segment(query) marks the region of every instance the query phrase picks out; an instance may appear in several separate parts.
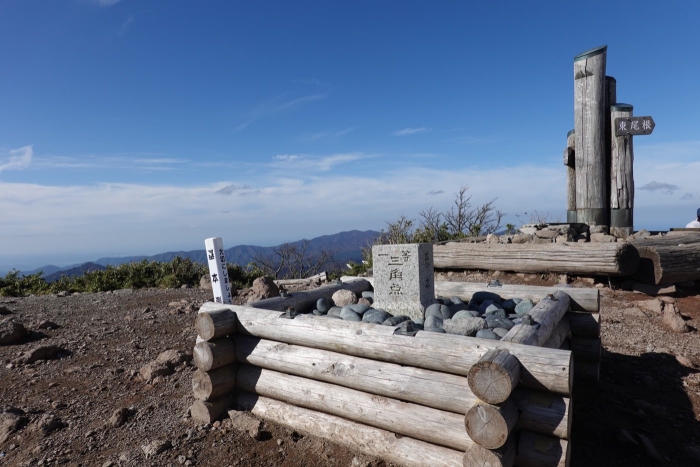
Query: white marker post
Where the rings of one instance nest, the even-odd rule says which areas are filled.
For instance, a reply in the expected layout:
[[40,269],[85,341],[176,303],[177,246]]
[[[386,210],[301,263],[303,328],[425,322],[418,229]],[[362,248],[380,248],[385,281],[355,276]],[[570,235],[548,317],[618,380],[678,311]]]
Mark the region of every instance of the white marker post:
[[214,299],[216,303],[232,304],[232,297],[222,239],[219,237],[205,239],[205,246]]

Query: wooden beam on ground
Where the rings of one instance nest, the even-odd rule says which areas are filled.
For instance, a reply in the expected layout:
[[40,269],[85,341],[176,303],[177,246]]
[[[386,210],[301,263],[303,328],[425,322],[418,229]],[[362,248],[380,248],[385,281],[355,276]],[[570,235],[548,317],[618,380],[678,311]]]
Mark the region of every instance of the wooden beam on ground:
[[193,362],[196,367],[203,371],[209,371],[229,365],[235,362],[235,352],[234,343],[231,338],[225,337],[212,341],[203,341],[196,344],[193,351]]
[[341,417],[378,428],[390,430],[402,435],[464,452],[473,442],[467,435],[464,425],[464,417],[460,415],[375,395],[352,389],[247,365],[242,365],[237,376],[236,389],[279,400],[283,400],[297,406]]
[[552,295],[541,300],[529,313],[537,325],[518,325],[513,327],[502,339],[502,341],[537,346],[544,346],[563,317],[569,310],[570,299],[567,294],[560,290]]
[[622,276],[633,274],[639,266],[639,254],[635,248],[625,243],[589,243],[505,244],[495,243],[489,244],[449,243],[434,246],[434,267],[448,269],[475,269],[537,273],[555,272],[572,274]]
[[236,405],[242,409],[249,410],[255,415],[267,420],[288,426],[293,429],[313,435],[356,451],[381,458],[389,462],[408,467],[462,467],[463,455],[461,451],[446,448],[405,436],[398,436],[393,432],[351,421],[344,418],[299,407],[283,402],[249,393],[243,392],[236,395]]
[[489,404],[499,404],[507,400],[520,381],[521,377],[520,361],[507,350],[501,349],[492,349],[485,353],[483,357],[475,364],[471,368],[468,373],[468,379],[469,387],[476,397]]
[[521,387],[513,393],[513,399],[521,412],[518,422],[519,428],[534,432],[558,437],[564,439],[570,439],[572,424],[570,423],[571,399],[543,391],[536,391]]
[[[522,368],[522,385],[536,389],[543,389],[566,395],[571,393],[571,382],[569,370],[571,359],[571,352],[554,349],[539,348],[498,341],[422,331],[413,336],[394,335],[394,327],[357,322],[324,319],[311,315],[302,315],[292,319],[282,319],[281,313],[234,305],[224,305],[237,315],[240,333],[271,340],[320,349],[335,351],[351,355],[466,376],[470,368],[489,350],[499,348],[508,350],[520,361]],[[202,305],[200,312],[222,306],[209,302]]]
[[476,443],[465,452],[463,459],[463,467],[512,467],[514,463],[516,455],[516,436],[511,436],[503,447],[495,450],[488,449],[481,446]]
[[208,372],[196,370],[192,378],[192,385],[195,398],[204,401],[210,401],[229,394],[235,387],[236,376],[238,365],[234,364]]
[[331,298],[334,293],[339,290],[344,289],[350,290],[357,294],[371,289],[371,284],[365,280],[357,280],[344,283],[341,285],[328,285],[310,290],[290,293],[287,297],[274,297],[253,302],[248,304],[248,306],[269,310],[284,311],[289,307],[295,308],[297,312],[309,312],[313,310],[318,299],[323,297],[327,298]]
[[519,417],[518,409],[514,401],[510,399],[499,405],[494,405],[482,402],[478,402],[467,411],[464,418],[465,427],[468,435],[474,442],[487,449],[498,449],[505,445],[509,437],[511,432],[516,425]]
[[633,277],[642,282],[655,285],[700,280],[700,233],[683,232],[676,234],[671,234],[664,236],[654,236],[629,241],[638,249],[641,260],[640,267]]

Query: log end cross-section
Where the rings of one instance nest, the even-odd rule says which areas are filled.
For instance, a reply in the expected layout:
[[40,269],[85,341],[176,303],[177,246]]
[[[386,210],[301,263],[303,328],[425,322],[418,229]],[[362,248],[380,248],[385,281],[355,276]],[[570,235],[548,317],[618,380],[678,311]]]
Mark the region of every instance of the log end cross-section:
[[487,352],[476,364],[472,366],[468,373],[468,384],[474,395],[483,401],[492,404],[498,404],[504,402],[510,395],[520,381],[521,373],[520,363],[516,357],[511,354],[508,350],[496,349],[492,349]]

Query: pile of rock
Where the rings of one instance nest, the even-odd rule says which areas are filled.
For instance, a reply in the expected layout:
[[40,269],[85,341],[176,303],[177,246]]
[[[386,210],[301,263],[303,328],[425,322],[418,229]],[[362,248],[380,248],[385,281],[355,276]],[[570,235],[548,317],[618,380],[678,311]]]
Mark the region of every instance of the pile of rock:
[[625,240],[610,234],[608,226],[600,225],[592,225],[581,223],[553,223],[551,224],[526,224],[518,229],[518,233],[502,235],[489,234],[485,239],[485,243],[513,243],[518,244],[533,243],[537,244],[546,243],[580,243],[587,242],[612,243]]
[[370,291],[362,292],[361,297],[348,290],[339,290],[330,298],[320,298],[317,302],[313,314],[321,317],[390,326],[396,326],[411,321],[413,329],[498,340],[505,336],[513,326],[529,319],[529,313],[536,303],[529,299],[513,298],[504,300],[497,294],[490,292],[478,292],[466,303],[456,296],[449,298],[438,298],[435,303],[427,307],[424,320],[413,319],[405,315],[393,315],[382,309],[372,307],[374,293]]

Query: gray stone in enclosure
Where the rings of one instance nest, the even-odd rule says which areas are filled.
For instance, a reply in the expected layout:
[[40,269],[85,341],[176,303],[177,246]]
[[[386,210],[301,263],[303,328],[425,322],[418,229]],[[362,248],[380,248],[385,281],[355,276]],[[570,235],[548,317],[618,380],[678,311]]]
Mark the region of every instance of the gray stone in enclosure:
[[337,306],[334,306],[330,308],[327,314],[330,316],[337,316],[339,317],[342,310],[342,308]]
[[502,305],[503,309],[504,309],[509,312],[512,313],[514,312],[515,308],[522,300],[521,298],[511,298],[513,299],[508,299],[503,302]]
[[315,315],[318,316],[322,316],[326,314],[328,312],[317,310],[319,309],[315,309],[311,312]]
[[522,323],[522,319],[520,318],[513,318],[515,319],[511,319],[511,320],[514,324],[515,325],[520,324]]
[[339,316],[344,320],[351,321],[359,322],[362,321],[362,317],[350,308],[346,306],[342,308]]
[[500,317],[498,317],[491,315],[485,317],[487,324],[488,329],[493,329],[497,327],[501,327],[504,328],[509,329],[513,327],[513,322],[507,319]]
[[397,316],[391,317],[386,319],[382,324],[388,326],[396,326],[403,322],[410,320],[410,317],[409,317],[405,315],[399,315],[401,316]]
[[502,309],[497,306],[498,305],[492,304],[491,304],[485,308],[483,312],[484,315],[493,315],[496,311]]
[[359,303],[357,304],[348,305],[348,307],[360,315],[362,315],[371,308],[368,305]]
[[529,299],[525,299],[516,305],[515,310],[514,310],[517,314],[521,316],[530,312],[531,309],[535,306],[533,301]]
[[321,312],[328,312],[328,311],[333,305],[330,299],[326,298],[327,297],[322,297],[317,300],[316,305],[316,309]]
[[480,308],[480,305],[477,303],[473,301],[470,301],[467,305],[467,310],[477,311],[478,312]]
[[472,295],[471,300],[478,302],[478,303],[482,303],[487,300],[491,300],[494,303],[501,303],[501,297],[497,294],[492,292],[484,291],[478,291]]
[[499,338],[503,338],[508,332],[508,330],[504,328],[498,327],[492,330]]
[[436,299],[436,303],[441,304],[445,304],[449,301],[443,297],[437,297]]
[[439,317],[442,319],[449,319],[451,316],[451,311],[449,306],[437,303],[429,306],[426,310],[426,320],[428,316],[434,316]]
[[468,336],[474,336],[478,331],[486,328],[487,324],[485,320],[481,318],[467,317],[469,318],[457,319],[449,319],[443,321],[443,328],[447,333]]
[[461,304],[452,304],[448,305],[448,307],[452,316],[456,313],[463,310],[467,310],[468,306],[464,303],[459,303]]
[[476,337],[479,338],[496,340],[500,340],[500,337],[495,333],[491,330],[487,329],[484,329],[477,332]]
[[493,314],[493,316],[502,318],[506,318],[507,316],[507,315],[506,311],[502,309],[497,309]]
[[463,311],[459,311],[453,315],[451,319],[455,320],[464,319],[472,317],[479,317],[478,312],[473,311],[469,310],[461,310]]
[[417,318],[411,320],[416,324],[420,325],[422,327],[424,324],[425,319]]
[[22,323],[18,322],[12,317],[0,321],[0,345],[12,345],[20,342],[28,332]]
[[424,328],[426,331],[437,332],[442,331],[443,319],[434,315],[432,315],[425,318]]
[[375,298],[374,297],[374,292],[372,291],[363,291],[361,294],[362,298],[371,299]]
[[343,319],[339,317],[341,316],[336,315],[324,314],[326,315],[321,315],[318,317],[323,318],[339,319]]
[[464,303],[462,299],[461,298],[456,296],[452,296],[451,298],[450,296],[450,301],[454,304],[462,304]]
[[370,323],[381,324],[385,321],[391,317],[391,315],[385,311],[381,310],[370,309],[363,315],[362,320],[363,322]]
[[489,299],[482,302],[480,306],[478,311],[482,314],[485,314],[486,310],[492,305],[494,305],[494,302]]
[[354,304],[358,302],[358,298],[353,291],[345,289],[341,289],[336,291],[332,296],[332,300],[336,306],[340,306],[342,307],[350,304]]

